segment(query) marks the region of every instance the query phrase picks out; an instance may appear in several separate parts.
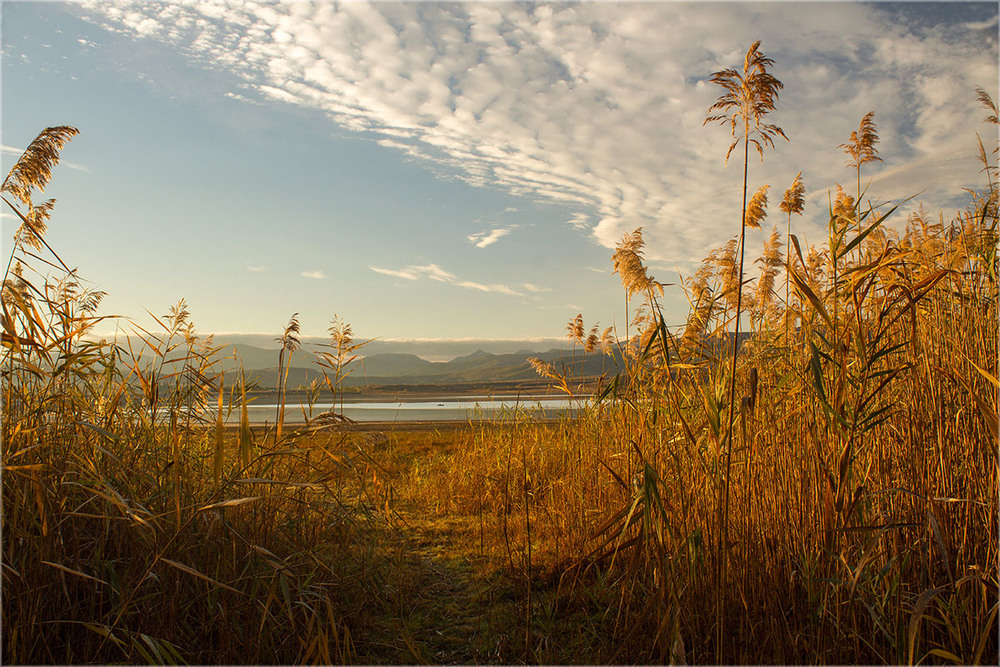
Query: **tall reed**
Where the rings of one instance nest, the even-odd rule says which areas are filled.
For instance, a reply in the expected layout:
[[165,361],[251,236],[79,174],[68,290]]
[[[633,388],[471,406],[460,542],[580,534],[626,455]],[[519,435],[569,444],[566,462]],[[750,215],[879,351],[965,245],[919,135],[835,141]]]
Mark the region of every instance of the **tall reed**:
[[278,449],[255,440],[246,416],[246,380],[242,373],[233,401],[242,414],[240,433],[229,436],[222,425],[223,383],[218,345],[198,335],[183,300],[149,327],[118,321],[131,335],[110,340],[94,337],[102,292],[91,289],[46,245],[44,224],[54,210],[51,202],[35,204],[74,128],[45,129],[29,146],[3,183],[3,200],[21,218],[2,292],[2,491],[3,663],[233,663],[346,662],[358,659],[355,638],[371,627],[368,614],[379,605],[375,572],[379,562],[369,541],[358,538],[374,519],[363,504],[343,496],[343,483],[354,476],[351,462],[335,453],[344,446],[343,434],[312,435],[329,455],[311,463],[296,433],[286,436]]
[[[824,246],[806,248],[793,233],[785,240],[789,298],[761,307],[770,290],[758,282],[751,325],[732,369],[727,326],[741,306],[736,286],[737,240],[713,253],[686,284],[692,307],[683,333],[672,333],[651,294],[644,295],[640,332],[619,342],[621,366],[595,405],[551,426],[524,417],[501,432],[486,425],[423,492],[441,491],[442,512],[486,512],[484,533],[507,537],[484,545],[487,553],[527,547],[527,535],[499,529],[529,511],[535,568],[553,567],[560,575],[556,609],[606,609],[595,629],[593,654],[608,662],[705,661],[811,663],[997,662],[997,497],[997,192],[993,161],[983,149],[986,187],[972,192],[967,207],[949,219],[916,215],[897,221],[899,204],[865,208],[847,194],[829,209]],[[622,238],[612,258],[628,300],[647,279],[639,230]],[[796,178],[783,212],[803,211],[804,189]],[[512,439],[526,444],[526,454],[512,469],[505,448]],[[773,271],[778,240],[769,240],[762,264]],[[516,493],[523,467],[530,472],[532,495]],[[731,571],[721,589],[719,572]]]

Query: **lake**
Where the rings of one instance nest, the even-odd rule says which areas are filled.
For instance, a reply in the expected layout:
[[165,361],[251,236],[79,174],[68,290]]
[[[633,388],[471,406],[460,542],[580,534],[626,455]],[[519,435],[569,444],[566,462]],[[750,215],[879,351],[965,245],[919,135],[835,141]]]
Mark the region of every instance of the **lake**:
[[[401,401],[344,400],[342,413],[350,419],[359,422],[383,421],[394,422],[451,420],[487,420],[500,415],[503,411],[517,408],[530,411],[540,411],[547,418],[555,418],[582,407],[586,400],[561,398],[473,397],[462,397]],[[248,416],[251,423],[275,422],[277,407],[275,403],[249,404]],[[302,423],[310,408],[289,402],[285,408],[285,424]],[[314,403],[312,417],[335,408],[330,401]],[[234,409],[227,415],[226,424],[239,423],[240,410]],[[339,401],[335,412],[341,413]]]

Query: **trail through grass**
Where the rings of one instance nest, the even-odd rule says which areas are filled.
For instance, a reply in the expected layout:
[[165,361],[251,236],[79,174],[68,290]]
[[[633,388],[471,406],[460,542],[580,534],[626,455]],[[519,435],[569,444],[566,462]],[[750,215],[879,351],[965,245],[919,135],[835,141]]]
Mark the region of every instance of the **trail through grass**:
[[[558,579],[552,576],[552,564],[539,563],[532,585],[536,596],[530,633],[525,622],[528,589],[517,568],[512,571],[496,551],[484,547],[495,545],[496,535],[486,535],[480,517],[440,503],[437,497],[420,492],[423,485],[448,471],[448,461],[473,438],[471,426],[454,430],[416,429],[392,433],[368,452],[384,477],[375,485],[383,489],[389,521],[378,528],[379,560],[385,564],[386,615],[376,623],[383,638],[372,642],[369,653],[359,652],[359,659],[382,663],[493,664],[525,661],[553,663],[586,662],[591,654],[570,636],[588,624],[572,612],[558,619],[546,618],[544,610],[554,604]],[[567,635],[555,642],[557,634]]]

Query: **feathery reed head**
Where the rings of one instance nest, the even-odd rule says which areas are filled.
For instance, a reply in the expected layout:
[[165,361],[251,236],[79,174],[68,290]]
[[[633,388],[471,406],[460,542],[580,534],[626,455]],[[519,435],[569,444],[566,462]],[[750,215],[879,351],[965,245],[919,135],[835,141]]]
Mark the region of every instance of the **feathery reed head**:
[[540,376],[544,377],[555,378],[556,374],[555,370],[552,365],[536,357],[529,357],[527,360],[532,369]]
[[760,223],[766,218],[767,196],[769,185],[763,185],[755,192],[747,206],[745,218],[745,225],[750,228],[756,229],[760,228]]
[[643,254],[644,240],[642,236],[642,227],[638,227],[634,232],[624,235],[621,241],[616,244],[616,250],[612,257],[614,266],[613,273],[617,273],[621,276],[623,287],[629,296],[639,292],[649,294],[656,292],[663,294],[663,285],[648,275],[642,260]]
[[834,216],[838,216],[847,219],[852,219],[855,204],[854,197],[845,193],[841,185],[837,184],[837,193],[833,207],[833,212]]
[[585,352],[590,353],[600,346],[599,326],[595,324],[590,331],[585,342]]
[[567,337],[572,343],[582,343],[585,335],[584,323],[583,322],[582,313],[578,313],[575,317],[570,319],[566,327]]
[[795,178],[790,188],[784,193],[784,197],[779,205],[779,209],[783,212],[789,215],[794,214],[801,214],[804,208],[804,186],[801,173],[800,171]]
[[781,237],[777,227],[773,227],[772,231],[764,245],[762,254],[754,263],[761,265],[761,273],[757,283],[757,303],[759,308],[766,309],[770,303],[778,269],[785,264],[781,253],[782,246]]
[[352,346],[353,342],[353,333],[351,325],[335,313],[331,320],[331,324],[327,331],[331,346],[341,350]]
[[870,111],[862,118],[858,131],[852,131],[848,142],[837,146],[844,150],[850,158],[845,165],[857,168],[866,163],[876,161],[882,161],[878,154],[876,146],[879,142],[877,130],[874,120],[874,111]]
[[1000,124],[998,108],[990,95],[981,87],[977,87],[976,90],[977,94],[977,98],[981,105],[987,110],[988,114],[984,121],[988,124],[992,124],[996,125]]
[[14,243],[15,247],[22,244],[41,251],[44,236],[47,230],[47,222],[50,218],[55,203],[55,199],[49,199],[41,204],[28,207],[28,211],[16,233]]
[[[755,147],[762,159],[764,146],[773,146],[775,137],[780,136],[788,140],[782,129],[776,125],[762,123],[763,116],[775,109],[778,92],[784,86],[779,80],[766,71],[774,63],[759,51],[760,40],[752,44],[746,55],[742,73],[732,68],[714,72],[709,80],[723,87],[726,92],[708,109],[709,115],[702,124],[717,122],[730,127],[734,140],[727,151],[725,159],[728,163],[729,156],[741,140]],[[742,128],[742,135],[737,134]]]
[[51,177],[51,170],[59,162],[59,152],[68,141],[79,132],[76,128],[68,126],[56,126],[45,129],[31,142],[10,171],[0,188],[0,192],[11,194],[27,206],[31,207],[31,194],[33,190],[43,191]]
[[299,348],[299,340],[298,335],[300,331],[300,327],[297,312],[290,319],[284,330],[283,335],[275,339],[275,341],[281,343],[283,351],[293,352]]
[[615,341],[613,337],[613,327],[607,327],[601,334],[599,341],[600,350],[607,354],[612,352]]

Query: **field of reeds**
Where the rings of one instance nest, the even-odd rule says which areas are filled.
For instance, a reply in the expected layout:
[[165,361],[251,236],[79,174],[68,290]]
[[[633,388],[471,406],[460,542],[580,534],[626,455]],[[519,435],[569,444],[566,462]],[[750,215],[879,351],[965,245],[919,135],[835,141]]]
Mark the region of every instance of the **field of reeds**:
[[[848,158],[847,186],[831,194],[826,242],[806,247],[792,230],[806,186],[797,177],[780,200],[781,214],[749,276],[744,232],[765,222],[768,187],[747,197],[732,240],[713,252],[684,284],[691,306],[684,328],[668,328],[657,301],[664,288],[645,269],[641,229],[623,238],[612,257],[632,317],[626,331],[587,334],[582,316],[570,322],[569,337],[590,350],[603,344],[614,363],[594,401],[555,424],[519,411],[448,433],[361,433],[345,428],[335,413],[283,430],[281,406],[270,430],[222,427],[223,406],[246,406],[247,380],[225,387],[214,341],[199,337],[183,304],[126,342],[93,339],[102,293],[89,291],[43,238],[53,202],[36,203],[73,128],[48,128],[33,142],[3,183],[3,200],[22,218],[3,285],[3,598],[3,663],[215,663],[368,662],[996,664],[998,660],[997,173],[992,143],[980,143],[984,182],[969,190],[967,208],[951,216],[916,213],[900,221],[898,204],[877,205],[864,187],[865,166],[878,160],[876,117],[869,113],[831,159]],[[712,79],[727,91],[709,113],[730,128],[749,189],[749,147],[763,153],[785,134],[763,121],[781,88],[755,43],[741,71],[725,70]],[[326,389],[337,396],[342,369],[356,349],[348,326],[337,318],[332,328]],[[299,347],[294,316],[280,336],[279,368]],[[571,394],[578,379],[538,362],[536,368]],[[991,129],[997,122],[994,102],[979,90]]]

